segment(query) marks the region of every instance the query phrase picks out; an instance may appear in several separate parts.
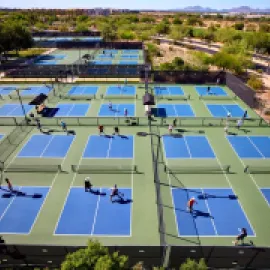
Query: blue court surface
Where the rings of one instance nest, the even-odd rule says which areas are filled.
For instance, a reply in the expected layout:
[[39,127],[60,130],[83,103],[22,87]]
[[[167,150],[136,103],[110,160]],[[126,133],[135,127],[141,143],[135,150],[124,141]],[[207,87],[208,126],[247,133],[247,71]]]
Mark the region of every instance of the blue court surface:
[[261,188],[261,193],[262,191],[263,195],[268,203],[269,207],[270,205],[270,188]]
[[211,114],[215,117],[227,117],[228,113],[232,114],[231,115],[231,117],[239,117],[239,118],[243,117],[244,113],[244,111],[239,105],[235,104],[207,104],[207,107]]
[[167,95],[171,95],[173,96],[182,95],[180,96],[184,95],[184,92],[181,87],[177,86],[156,86],[155,85],[154,90],[155,95],[160,96]]
[[227,138],[235,151],[240,158],[263,159],[270,158],[270,137],[266,136],[227,136]]
[[0,134],[0,140],[2,140],[4,136],[3,134]]
[[220,88],[222,87],[212,86],[211,85],[210,90],[208,93],[208,87],[206,86],[196,86],[196,88],[195,88],[198,94],[201,96],[213,95],[218,96],[227,96],[227,94],[224,89]]
[[188,104],[158,104],[157,107],[157,112],[155,116],[158,117],[194,117],[195,115],[193,111],[191,106]]
[[139,55],[133,55],[135,54],[131,55],[123,55],[122,53],[121,58],[124,59],[139,59]]
[[118,50],[104,50],[100,52],[102,53],[100,54],[104,53],[102,54],[114,54],[112,55],[117,54],[118,54]]
[[112,65],[112,61],[99,61],[95,60],[97,61],[93,61],[89,64],[100,65]]
[[74,187],[70,189],[70,191],[55,232],[56,235],[80,235],[111,236],[131,236],[131,208],[132,198],[131,189],[127,188],[119,188],[119,191],[124,194],[123,201],[118,198],[113,199],[113,204],[110,200],[109,196],[111,191],[107,188],[95,188],[95,192],[85,192],[84,188]]
[[125,159],[129,158],[133,158],[134,139],[132,135],[113,136],[109,137],[106,136],[90,135],[86,147],[83,154],[83,158],[121,158]]
[[46,95],[48,95],[48,94],[52,89],[52,87],[42,86],[30,86],[32,87],[23,88],[26,90],[20,91],[21,96],[34,96],[38,95],[42,93]]
[[112,105],[112,109],[109,108],[109,104],[108,103],[106,104],[102,104],[100,108],[98,116],[103,117],[124,117],[124,110],[127,109],[128,113],[127,117],[128,116],[135,116],[135,108],[134,104],[117,104],[113,103]]
[[57,63],[57,61],[53,60],[38,60],[34,63],[37,65],[56,65]]
[[138,65],[138,61],[131,61],[125,60],[121,60],[117,63],[120,65]]
[[100,59],[104,58],[109,59],[114,59],[115,57],[115,55],[111,54],[113,55],[107,54],[99,54],[101,55],[97,55],[96,58],[96,59]]
[[[23,117],[24,115],[23,111],[20,104],[6,104],[0,107],[0,115],[1,117],[5,116],[10,117],[8,116],[19,117]],[[31,111],[33,107],[32,105],[24,104],[23,105],[24,109],[27,115],[30,111]]]
[[[239,202],[232,189],[189,189],[172,188],[172,193],[177,225],[179,236],[232,236],[234,237],[239,234],[239,228],[246,228],[248,236],[254,236],[254,232]],[[193,213],[187,212],[187,201],[194,196],[198,204],[195,204]]]
[[7,188],[3,187],[0,188],[0,234],[29,234],[31,231],[33,225],[38,214],[49,191],[49,187],[32,187],[13,187],[18,192],[10,193]]
[[80,96],[81,95],[94,95],[96,94],[98,90],[98,86],[89,86],[84,85],[80,86],[75,86],[70,89],[68,93],[68,95]]
[[66,156],[75,137],[76,136],[68,135],[42,135],[38,134],[36,135],[32,135],[32,136],[25,145],[20,152],[17,157],[22,158],[63,158]]
[[79,103],[81,104],[76,103],[72,104],[72,103],[61,103],[57,105],[57,108],[59,108],[55,115],[57,117],[67,117],[71,116],[75,117],[78,116],[78,117],[86,115],[90,107],[91,106],[87,103]]
[[5,86],[0,86],[0,95],[4,96],[5,95],[9,95],[12,91],[16,90],[17,87],[15,86],[7,86],[9,87]]
[[131,85],[121,85],[117,86],[109,86],[106,91],[106,96],[113,95],[124,95],[135,96],[136,91],[136,87]]
[[200,136],[187,136],[179,137],[167,136],[163,136],[162,140],[163,140],[164,149],[166,158],[176,158],[193,159],[204,158],[208,159],[211,158],[215,158],[215,155],[210,144],[209,144],[208,140],[206,136],[198,135]]
[[128,50],[122,50],[121,53],[124,54],[139,54],[139,51],[141,50],[133,49],[128,49],[130,50],[126,49]]

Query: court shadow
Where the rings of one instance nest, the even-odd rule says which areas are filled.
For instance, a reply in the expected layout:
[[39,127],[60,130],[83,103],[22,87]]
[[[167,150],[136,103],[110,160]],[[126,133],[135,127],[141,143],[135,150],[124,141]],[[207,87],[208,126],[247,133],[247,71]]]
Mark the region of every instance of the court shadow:
[[49,130],[45,130],[41,129],[40,132],[45,135],[51,135],[51,132]]
[[89,193],[96,195],[102,196],[106,196],[106,193],[104,192],[100,192],[99,190],[95,190],[91,189],[90,188]]
[[194,218],[201,217],[211,218],[214,219],[214,217],[209,214],[209,213],[198,210],[193,210],[193,212],[191,213]]
[[110,138],[108,139],[114,138],[114,136],[105,134],[104,137],[106,138]]
[[119,137],[121,137],[123,139],[130,139],[126,136],[124,135],[120,135],[119,133]]
[[19,197],[23,197],[37,199],[41,198],[44,196],[41,194],[35,193],[31,195],[32,194],[26,194],[25,192],[17,191],[16,190],[12,192],[8,191],[6,191],[8,192],[4,194],[3,193],[2,198],[10,198],[15,196]]
[[73,130],[68,130],[67,133],[69,135],[76,135],[76,132]]
[[201,134],[205,134],[205,131],[201,130],[196,131],[192,130],[180,129],[175,129],[176,131],[182,133],[189,132]]
[[112,201],[112,203],[125,204],[129,204],[133,202],[131,199],[127,199],[121,198],[119,196],[119,198]]
[[244,132],[245,134],[250,133],[250,130],[241,128],[240,130],[239,128],[239,130]]
[[228,132],[228,135],[230,135],[234,136],[239,135],[237,133],[233,132]]
[[162,108],[152,108],[151,111],[151,115],[156,116],[154,117],[159,117],[166,118],[167,116],[166,109]]
[[62,132],[62,129],[49,129],[48,131],[49,133],[58,132]]
[[120,111],[116,109],[112,109],[109,111],[116,112],[120,112]]
[[49,117],[47,118],[51,117],[54,117],[55,115],[59,110],[59,108],[45,108],[41,113],[42,116],[45,117]]
[[221,198],[233,200],[237,200],[238,198],[238,196],[234,195],[222,196],[218,196],[209,194],[205,194],[203,195],[198,195],[197,198],[201,200],[205,200],[211,198]]

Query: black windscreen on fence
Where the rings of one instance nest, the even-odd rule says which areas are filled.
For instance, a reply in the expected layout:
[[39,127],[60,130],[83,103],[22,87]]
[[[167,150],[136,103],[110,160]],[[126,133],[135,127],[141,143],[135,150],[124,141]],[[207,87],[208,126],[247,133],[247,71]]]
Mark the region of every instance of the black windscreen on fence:
[[90,36],[88,37],[94,36],[92,37],[100,36],[100,31],[96,31],[78,32],[61,32],[45,31],[41,31],[39,32],[33,32],[32,35],[34,37],[73,37],[86,36],[84,37]]

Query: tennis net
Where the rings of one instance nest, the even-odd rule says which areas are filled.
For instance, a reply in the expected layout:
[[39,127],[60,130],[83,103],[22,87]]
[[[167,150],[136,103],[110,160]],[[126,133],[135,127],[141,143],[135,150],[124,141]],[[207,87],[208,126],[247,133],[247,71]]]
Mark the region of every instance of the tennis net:
[[105,95],[101,94],[100,97],[102,99],[136,99],[138,98],[137,94],[135,95],[127,95],[123,94],[115,95]]
[[96,99],[96,95],[95,94],[91,95],[86,94],[84,95],[75,95],[63,94],[65,95],[60,94],[59,97],[62,99],[78,100],[89,100]]
[[211,95],[200,95],[199,99],[204,100],[236,100],[237,98],[237,97],[235,94],[234,96],[228,95],[222,96],[224,95],[217,95],[213,94]]
[[109,166],[99,165],[71,165],[72,171],[77,173],[80,174],[86,174],[90,173],[101,174],[110,174],[114,173],[119,174],[123,174],[138,173],[137,166],[135,165],[118,165],[112,166],[114,165]]
[[261,166],[247,165],[244,170],[245,173],[254,174],[270,174],[270,166]]
[[231,166],[229,165],[217,165],[193,166],[171,166],[169,167],[165,165],[164,167],[164,171],[171,174],[215,174],[226,173],[230,173],[230,170]]
[[192,95],[157,95],[155,96],[157,100],[163,100],[161,99],[172,100],[190,100],[191,96]]
[[35,172],[50,173],[65,172],[63,169],[61,165],[35,165],[17,164],[12,164],[4,168],[1,168],[1,171],[4,172]]

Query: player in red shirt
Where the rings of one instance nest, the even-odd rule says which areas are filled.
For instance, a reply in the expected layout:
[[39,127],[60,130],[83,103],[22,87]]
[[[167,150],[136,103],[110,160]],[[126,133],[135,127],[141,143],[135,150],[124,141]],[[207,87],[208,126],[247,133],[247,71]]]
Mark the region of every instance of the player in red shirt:
[[196,202],[197,205],[197,203],[194,197],[193,197],[188,201],[187,206],[187,210],[191,213],[193,211],[193,207]]

